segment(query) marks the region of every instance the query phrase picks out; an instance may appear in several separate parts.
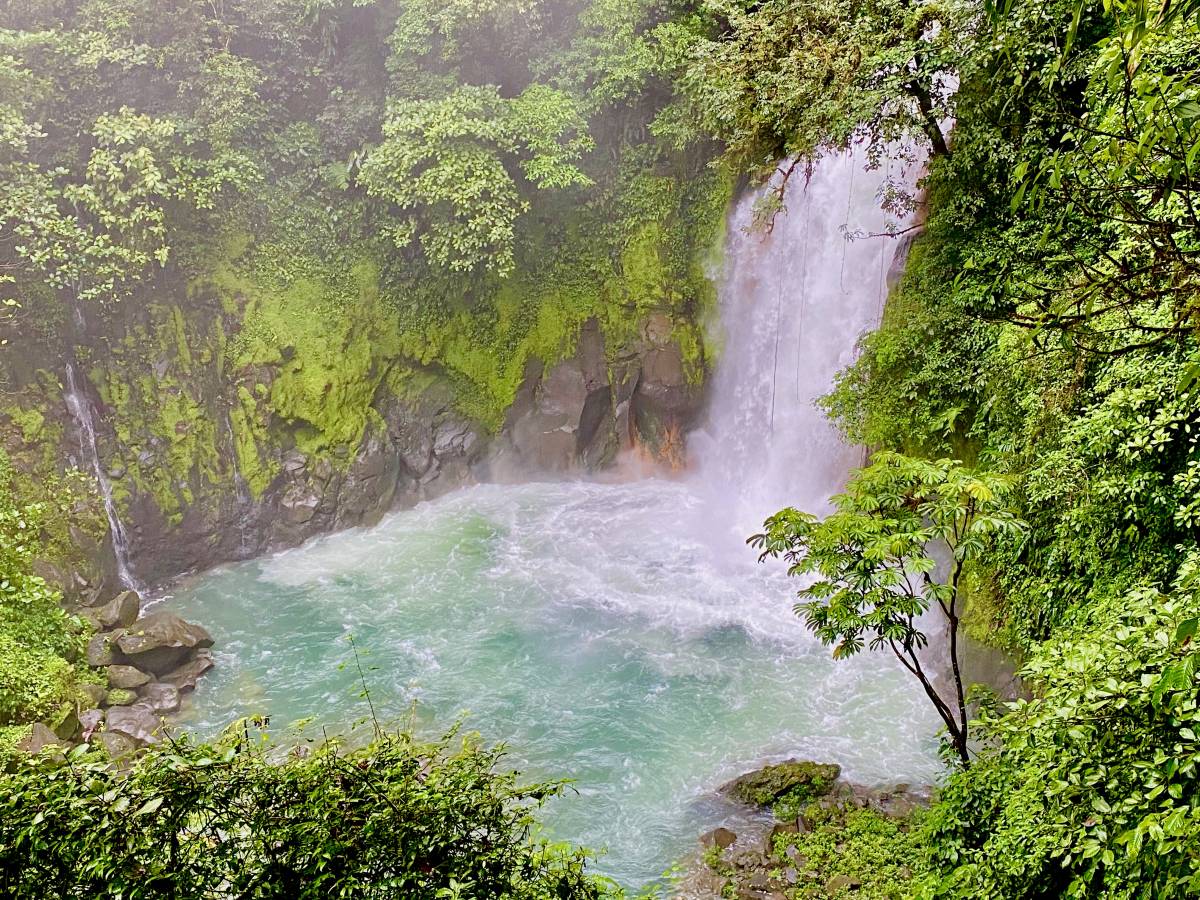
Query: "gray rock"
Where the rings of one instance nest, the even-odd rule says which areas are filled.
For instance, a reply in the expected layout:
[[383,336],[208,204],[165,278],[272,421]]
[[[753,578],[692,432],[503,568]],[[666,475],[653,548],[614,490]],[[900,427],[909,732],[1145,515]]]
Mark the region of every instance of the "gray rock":
[[37,754],[48,748],[54,747],[62,749],[64,745],[63,741],[48,727],[42,723],[34,723],[31,727],[29,733],[17,743],[17,749],[32,754]]
[[753,849],[747,849],[737,854],[732,860],[733,865],[740,869],[747,870],[752,870],[761,868],[765,866],[767,861],[766,857],[760,851]]
[[444,418],[433,427],[432,442],[432,452],[435,457],[443,460],[451,458],[468,457],[479,442],[479,435],[471,424],[458,418]]
[[123,591],[115,597],[107,604],[99,610],[98,616],[101,627],[105,629],[130,626],[136,620],[140,611],[140,598],[135,591]]
[[110,687],[124,689],[132,689],[140,687],[151,681],[151,677],[136,667],[118,664],[107,667],[107,674]]
[[304,471],[307,467],[307,457],[298,450],[287,451],[283,458],[283,467],[284,471],[291,475]]
[[719,827],[701,836],[700,843],[706,848],[715,846],[722,850],[726,849],[736,843],[737,835],[729,829],[723,827]]
[[208,648],[213,645],[213,640],[207,631],[200,626],[187,622],[173,613],[166,611],[158,611],[145,616],[124,632],[116,641],[118,649],[138,668],[156,674],[169,672],[179,667],[195,650]]
[[104,721],[105,715],[104,711],[99,709],[91,709],[85,711],[79,715],[81,730],[82,740],[88,741],[95,732],[97,732]]
[[284,520],[293,525],[300,525],[309,522],[314,516],[321,501],[320,496],[306,491],[298,486],[295,490],[290,491],[280,502],[284,515]]
[[163,724],[159,715],[151,707],[140,704],[130,706],[114,707],[107,712],[106,729],[109,733],[121,734],[140,744],[147,744],[155,742]]
[[809,800],[822,797],[838,786],[839,766],[791,759],[781,763],[769,765],[743,775],[722,787],[722,791],[749,805],[760,806],[769,806],[784,795],[802,795]]
[[86,652],[86,659],[89,666],[96,667],[109,666],[118,663],[118,654],[115,648],[114,643],[119,634],[97,634],[90,639]]
[[80,686],[81,704],[88,708],[100,707],[106,697],[107,691],[102,685],[87,683]]
[[180,692],[178,687],[173,684],[161,682],[152,682],[139,689],[139,705],[144,704],[148,706],[156,712],[166,714],[176,712],[180,706]]
[[138,745],[133,739],[121,733],[109,731],[101,731],[92,735],[89,743],[94,747],[99,747],[105,750],[110,758],[116,759],[136,750]]
[[56,736],[63,741],[69,743],[75,740],[81,731],[81,721],[79,716],[74,710],[70,710],[54,725],[53,730]]
[[161,678],[161,682],[174,686],[183,694],[194,689],[200,677],[214,665],[211,655],[206,649],[197,652],[193,658]]
[[136,702],[138,698],[136,692],[131,689],[117,688],[108,691],[105,698],[105,704],[110,707],[115,707],[128,706]]

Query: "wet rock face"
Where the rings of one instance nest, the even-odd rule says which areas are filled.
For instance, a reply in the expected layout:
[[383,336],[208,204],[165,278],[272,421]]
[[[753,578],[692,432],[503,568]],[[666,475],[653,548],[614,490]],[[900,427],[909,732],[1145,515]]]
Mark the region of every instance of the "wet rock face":
[[[115,758],[160,739],[165,717],[180,710],[183,694],[194,689],[199,679],[214,665],[210,649],[214,640],[203,627],[186,621],[170,611],[160,610],[129,621],[127,611],[141,609],[140,596],[127,590],[100,605],[103,609],[123,609],[122,615],[109,620],[128,622],[92,636],[87,649],[87,663],[96,668],[108,685],[88,683],[81,686],[79,711],[57,722],[52,732],[65,747],[80,741],[104,748]],[[45,745],[45,725],[30,734],[33,752]]]
[[557,473],[599,469],[611,463],[620,452],[640,444],[671,463],[682,463],[682,437],[696,422],[702,403],[702,386],[688,379],[681,350],[671,337],[673,326],[667,316],[652,315],[636,348],[621,357],[611,360],[598,324],[592,320],[581,330],[575,355],[545,369],[535,359],[526,367],[525,378],[490,461],[491,474],[504,480],[534,473]]
[[193,651],[207,649],[213,646],[213,639],[203,627],[187,622],[170,611],[156,611],[140,619],[122,633],[115,641],[117,650],[133,667],[159,675],[166,674],[177,668],[194,655]]
[[[224,358],[209,336],[232,333],[240,321],[214,296],[191,300],[183,317],[160,321],[149,307],[125,305],[108,318],[90,319],[84,339],[93,366],[81,386],[93,416],[99,465],[108,479],[121,486],[120,516],[128,544],[129,570],[145,585],[154,586],[184,573],[289,547],[331,530],[372,524],[386,513],[479,480],[512,480],[601,469],[633,446],[677,465],[684,459],[682,440],[702,410],[701,362],[681,351],[680,326],[696,331],[684,315],[649,314],[637,333],[617,347],[607,342],[597,321],[583,323],[568,357],[553,362],[531,359],[507,416],[495,432],[461,412],[461,398],[445,373],[404,358],[380,358],[372,369],[346,382],[332,369],[327,384],[314,384],[299,407],[276,403],[289,361],[256,362],[231,371],[215,361]],[[84,561],[47,574],[100,630],[127,626],[136,614],[126,599],[115,602],[119,587],[112,544],[79,536]],[[78,455],[77,426],[57,387],[39,388],[32,358],[28,374],[14,382],[39,398],[41,412],[61,435],[59,447],[24,446],[29,466],[47,450],[64,461]],[[361,432],[338,419],[342,404],[363,422]],[[288,408],[317,417],[328,411],[330,423],[286,415]],[[171,338],[147,345],[147,333]],[[18,432],[0,427],[2,441]],[[374,393],[353,393],[374,384]]]

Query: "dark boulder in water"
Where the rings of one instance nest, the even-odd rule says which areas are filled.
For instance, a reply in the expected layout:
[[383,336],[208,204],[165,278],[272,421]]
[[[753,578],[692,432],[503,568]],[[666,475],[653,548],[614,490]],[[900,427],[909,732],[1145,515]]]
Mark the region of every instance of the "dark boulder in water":
[[181,693],[190,691],[194,689],[200,677],[214,665],[211,655],[207,650],[199,650],[193,658],[161,678],[162,682],[176,687]]
[[116,641],[117,647],[137,668],[159,675],[165,674],[179,667],[194,651],[211,647],[214,642],[207,631],[200,626],[187,622],[172,612],[160,611],[147,615],[125,631]]

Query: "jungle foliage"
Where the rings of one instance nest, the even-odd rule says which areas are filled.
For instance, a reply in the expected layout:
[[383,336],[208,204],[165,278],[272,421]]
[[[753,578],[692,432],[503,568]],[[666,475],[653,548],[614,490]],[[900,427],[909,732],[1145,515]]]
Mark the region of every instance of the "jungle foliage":
[[[1200,277],[1200,26],[1195,2],[1022,0],[982,3],[817,0],[268,0],[10,0],[0,24],[0,324],[56,328],[71,303],[110,306],[163,265],[218,282],[257,316],[222,352],[245,371],[288,344],[320,343],[344,302],[300,303],[318,282],[348,286],[340,299],[383,289],[393,306],[359,342],[448,370],[473,389],[479,418],[494,422],[514,392],[527,355],[546,355],[586,314],[619,332],[650,307],[696,312],[697,256],[728,187],[708,165],[762,179],[779,170],[775,210],[794,197],[811,155],[851,145],[877,166],[896,140],[929,152],[924,222],[882,326],[824,403],[851,438],[883,451],[822,523],[792,511],[769,523],[764,545],[818,578],[800,610],[821,637],[851,653],[874,640],[915,648],[923,639],[913,617],[953,598],[952,616],[1022,658],[1031,699],[984,706],[968,730],[956,695],[947,724],[969,766],[952,773],[919,831],[899,838],[871,821],[861,828],[892,889],[934,898],[1176,898],[1200,893],[1200,822],[1196,560],[1200,538]],[[247,745],[164,750],[125,779],[83,760],[31,762],[33,777],[5,782],[6,804],[50,816],[0,817],[0,834],[52,862],[39,897],[87,856],[136,892],[135,871],[171,880],[181,825],[239,836],[225,848],[255,862],[246,877],[263,877],[284,845],[308,856],[277,859],[285,874],[330,855],[344,877],[426,878],[414,890],[467,896],[478,883],[522,897],[600,890],[580,874],[581,857],[524,841],[524,802],[541,798],[488,775],[494,758],[386,741],[355,756],[323,749],[274,769]],[[24,534],[39,510],[5,496],[0,470],[0,528],[5,529],[2,611],[18,601],[44,612],[21,643],[48,653],[46,684],[22,683],[29,660],[0,661],[0,677],[27,717],[65,697],[75,639],[34,570]],[[484,846],[394,830],[389,804],[429,800],[439,815],[467,802],[500,837]],[[903,585],[905,574],[930,574],[933,543],[951,538],[971,497],[986,502],[987,537],[955,555],[953,596],[938,579]],[[278,408],[319,425],[329,378],[278,388]],[[192,842],[186,863],[224,879],[230,859]],[[319,433],[362,437],[365,416]],[[363,856],[337,828],[350,813]],[[250,797],[281,818],[260,821]],[[905,867],[886,850],[924,857]],[[883,198],[911,208],[919,197]]]
[[119,767],[81,745],[66,758],[52,753],[16,761],[17,773],[0,779],[0,887],[8,898],[125,898],[420,898],[424,900],[481,897],[527,900],[615,897],[609,885],[584,873],[585,854],[532,835],[535,809],[562,790],[562,784],[528,784],[501,768],[502,751],[453,734],[436,743],[420,744],[404,734],[380,733],[371,744],[351,750],[336,740],[282,755],[248,722],[234,726],[213,746],[175,738]]
[[861,356],[825,403],[853,439],[916,456],[953,456],[1012,481],[1011,511],[1029,526],[993,542],[971,565],[966,616],[973,632],[1025,658],[1023,674],[1034,696],[1011,705],[985,705],[971,732],[978,745],[969,770],[952,774],[924,827],[931,872],[916,893],[931,897],[1184,897],[1200,889],[1200,796],[1195,789],[1197,680],[1195,559],[1196,367],[1197,240],[1195,163],[1200,152],[1196,9],[1149,3],[1012,3],[989,4],[955,42],[959,80],[951,152],[933,160],[925,184],[929,217],[879,331],[865,339]]
[[[946,588],[921,550],[941,520],[899,491],[873,490],[880,467],[961,466],[1008,485],[1000,511],[1026,527],[998,529],[956,573],[969,631],[1020,656],[1032,698],[1009,705],[984,704],[971,732],[970,766],[952,774],[924,827],[925,876],[901,894],[981,898],[1194,896],[1200,888],[1200,792],[1196,791],[1197,611],[1195,572],[1199,349],[1196,337],[1200,136],[1200,24],[1195,3],[999,1],[982,4],[709,4],[727,23],[718,35],[699,39],[687,83],[693,122],[721,136],[744,166],[771,167],[784,153],[921,138],[931,155],[922,204],[926,215],[882,324],[824,404],[850,437],[879,451],[825,520],[785,509],[755,541],[809,580],[796,610],[839,654],[918,637],[907,615],[945,601]],[[796,163],[781,166],[779,204],[804,187],[786,180]],[[925,109],[952,132],[921,134]],[[966,728],[947,722],[951,745]],[[964,485],[953,500],[966,505],[973,495]]]
[[36,501],[18,487],[16,474],[5,452],[0,449],[0,745],[12,743],[22,735],[29,723],[44,720],[53,722],[74,712],[79,682],[89,679],[87,667],[80,662],[86,635],[83,624],[63,610],[61,594],[36,573],[36,564],[43,559],[55,525],[72,518],[72,509],[84,486],[71,479],[47,486]]

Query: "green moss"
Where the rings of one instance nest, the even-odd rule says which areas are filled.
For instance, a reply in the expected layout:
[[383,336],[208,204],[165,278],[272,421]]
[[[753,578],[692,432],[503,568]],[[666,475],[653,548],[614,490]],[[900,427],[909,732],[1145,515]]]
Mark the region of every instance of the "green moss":
[[265,445],[269,438],[266,427],[261,424],[257,405],[253,396],[243,385],[237,389],[237,402],[230,411],[230,427],[233,438],[238,470],[252,497],[257,498],[268,488],[278,473],[278,466],[270,456],[265,456],[260,449],[260,444]]
[[42,435],[45,424],[45,418],[41,411],[35,408],[28,408],[12,407],[3,411],[20,431],[22,440],[27,444],[34,444]]
[[107,691],[105,702],[110,706],[126,706],[131,705],[137,701],[137,694],[135,690],[118,688]]
[[789,804],[801,805],[823,795],[829,790],[840,775],[840,768],[836,765],[792,760],[766,767],[738,778],[729,788],[733,795],[747,804],[765,807],[786,800]]

